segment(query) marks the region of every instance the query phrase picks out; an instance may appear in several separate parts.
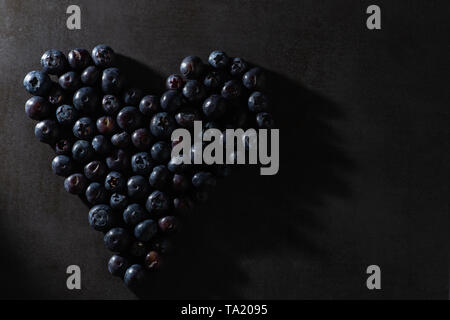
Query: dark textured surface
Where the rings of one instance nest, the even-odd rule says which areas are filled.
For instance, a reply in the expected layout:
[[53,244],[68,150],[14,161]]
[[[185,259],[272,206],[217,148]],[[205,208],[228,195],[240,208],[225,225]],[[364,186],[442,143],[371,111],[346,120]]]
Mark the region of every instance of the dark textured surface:
[[[210,1],[77,1],[82,10],[82,31],[68,31],[65,26],[67,1],[40,1],[2,0],[0,4],[0,111],[0,144],[2,148],[0,171],[1,297],[74,299],[135,298],[119,281],[108,274],[106,265],[109,255],[102,241],[102,235],[91,230],[87,222],[87,208],[78,198],[64,193],[62,179],[53,175],[50,168],[53,150],[37,142],[33,134],[33,122],[25,116],[23,106],[28,96],[20,84],[27,71],[38,68],[39,57],[46,49],[55,48],[65,51],[75,47],[91,48],[98,43],[108,43],[117,51],[146,65],[156,78],[176,72],[182,56],[197,54],[205,59],[211,50],[220,48],[232,55],[239,55],[272,71],[276,94],[281,96],[276,115],[281,127],[281,164],[279,176],[261,177],[254,171],[241,171],[218,187],[212,200],[193,218],[165,272],[156,280],[147,298],[207,298],[230,297],[255,298],[448,298],[447,230],[448,198],[448,81],[444,81],[447,71],[448,6],[446,1],[374,1],[382,7],[382,31],[370,32],[365,27],[365,8],[373,1]],[[382,268],[382,291],[371,292],[365,288],[365,268],[372,263]],[[82,271],[82,291],[66,290],[66,266],[78,264]],[[158,91],[152,82],[144,87]]]

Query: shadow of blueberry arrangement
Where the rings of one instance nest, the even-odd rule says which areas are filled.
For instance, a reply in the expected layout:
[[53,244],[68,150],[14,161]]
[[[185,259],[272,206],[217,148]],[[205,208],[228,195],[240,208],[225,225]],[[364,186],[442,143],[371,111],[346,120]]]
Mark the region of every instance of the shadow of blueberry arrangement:
[[[39,121],[34,132],[40,140],[51,145],[57,154],[51,165],[54,173],[66,177],[64,185],[68,192],[79,195],[90,209],[89,222],[94,229],[105,233],[105,246],[114,253],[106,268],[114,275],[122,277],[129,288],[142,298],[162,299],[169,298],[239,298],[239,288],[249,280],[240,265],[242,259],[261,253],[268,255],[279,249],[300,250],[307,254],[326,256],[326,250],[300,232],[302,228],[321,233],[320,219],[314,211],[325,195],[348,196],[351,192],[337,172],[352,170],[351,162],[336,145],[341,142],[326,121],[343,117],[336,106],[281,75],[253,66],[239,58],[229,59],[224,53],[216,51],[211,54],[206,65],[197,56],[183,59],[180,70],[183,76],[171,75],[166,81],[143,64],[123,55],[116,55],[108,46],[98,45],[91,53],[81,49],[72,50],[67,57],[57,50],[48,50],[41,59],[43,70],[30,72],[24,79],[25,89],[34,96],[27,101],[25,111],[30,118]],[[260,176],[256,166],[236,165],[232,167],[223,165],[178,165],[170,159],[171,148],[175,142],[170,141],[171,132],[178,127],[192,130],[194,120],[203,120],[203,128],[273,128],[272,113],[280,132],[280,172],[273,176]],[[269,115],[265,95],[249,108],[247,99],[263,88],[270,98],[271,106]]]

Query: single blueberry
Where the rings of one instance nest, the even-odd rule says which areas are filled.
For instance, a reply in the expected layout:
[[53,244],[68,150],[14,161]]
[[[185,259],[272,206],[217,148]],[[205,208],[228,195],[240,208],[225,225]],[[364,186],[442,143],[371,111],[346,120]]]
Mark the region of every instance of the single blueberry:
[[155,221],[151,219],[147,219],[137,224],[134,230],[134,235],[137,239],[141,241],[146,242],[150,240],[156,235],[158,231],[158,227],[156,222]]
[[67,60],[65,56],[61,51],[53,49],[46,51],[42,56],[40,61],[43,71],[49,74],[54,74],[59,75],[61,74],[66,70],[67,66]]
[[122,278],[127,270],[131,264],[130,263],[125,257],[117,255],[113,255],[110,259],[108,263],[108,271],[112,274],[110,275],[116,276]]
[[89,212],[89,223],[91,227],[98,231],[106,231],[112,228],[114,224],[114,218],[112,210],[110,207],[104,204],[100,204],[92,207]]
[[71,160],[69,156],[63,155],[57,155],[52,161],[52,171],[57,175],[66,177],[67,176],[71,173],[73,169],[73,165]]
[[56,118],[58,122],[62,125],[73,125],[74,123],[78,118],[78,113],[76,109],[72,106],[63,104],[56,109]]
[[27,92],[33,95],[44,96],[48,93],[52,86],[52,81],[48,75],[40,71],[31,71],[26,75],[24,79],[23,84]]
[[81,163],[83,163],[87,162],[93,157],[94,153],[94,151],[91,145],[88,141],[84,140],[78,140],[73,144],[72,151],[72,155],[73,159]]
[[111,229],[105,234],[104,239],[105,246],[110,250],[114,252],[124,253],[129,247],[132,241],[132,238],[128,232],[124,228],[116,227],[118,228],[113,228]]
[[145,152],[139,152],[141,153],[134,154],[131,159],[131,167],[133,172],[137,174],[146,175],[150,173],[152,171],[153,165],[151,155]]
[[126,224],[133,227],[137,225],[139,223],[145,220],[147,216],[147,214],[145,210],[141,205],[134,203],[129,205],[128,205],[124,211],[123,212],[123,219]]

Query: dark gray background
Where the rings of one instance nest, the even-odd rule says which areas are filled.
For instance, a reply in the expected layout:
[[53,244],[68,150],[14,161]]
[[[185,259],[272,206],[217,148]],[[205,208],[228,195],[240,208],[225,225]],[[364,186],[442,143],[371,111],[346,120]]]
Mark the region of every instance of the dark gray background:
[[[106,265],[109,255],[102,242],[102,235],[91,230],[87,222],[87,207],[77,198],[65,193],[61,179],[51,174],[52,149],[37,142],[33,134],[34,123],[25,116],[23,105],[28,97],[21,84],[26,72],[38,68],[40,55],[50,47],[66,51],[75,47],[91,48],[98,43],[108,43],[118,52],[142,63],[160,77],[176,72],[181,58],[193,54],[206,58],[210,51],[218,48],[261,65],[273,73],[276,116],[281,129],[281,166],[278,176],[260,177],[255,170],[241,171],[218,187],[213,198],[194,217],[166,271],[155,280],[149,298],[307,298],[448,298],[448,160],[448,63],[448,8],[447,1],[319,1],[315,0],[271,1],[42,1],[2,0],[0,4],[0,147],[0,197],[1,273],[0,296],[6,298],[102,299],[136,298],[119,280],[108,275]],[[77,3],[82,8],[82,30],[69,32],[65,26],[67,5]],[[370,31],[365,27],[366,7],[374,2],[382,8],[382,30]],[[66,290],[66,266],[78,264],[82,270],[82,291]],[[382,291],[366,290],[366,266],[378,264],[382,270]]]

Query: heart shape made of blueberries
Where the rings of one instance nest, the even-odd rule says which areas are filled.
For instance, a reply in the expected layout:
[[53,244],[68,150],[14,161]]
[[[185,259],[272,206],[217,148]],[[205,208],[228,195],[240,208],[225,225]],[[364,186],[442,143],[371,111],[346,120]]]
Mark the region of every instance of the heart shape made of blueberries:
[[[84,49],[72,49],[66,57],[60,50],[48,50],[41,57],[41,70],[29,72],[24,79],[24,88],[33,96],[25,103],[25,113],[36,122],[35,135],[40,141],[49,144],[55,151],[56,155],[51,164],[54,174],[65,177],[64,187],[68,192],[79,196],[90,207],[88,219],[91,228],[104,233],[105,246],[114,253],[108,263],[108,270],[113,275],[123,278],[126,285],[132,289],[144,283],[149,273],[159,269],[164,255],[171,249],[170,238],[195,205],[206,200],[217,179],[230,175],[230,164],[194,164],[180,163],[179,157],[172,157],[172,149],[184,141],[171,139],[173,131],[182,127],[192,134],[196,121],[201,121],[201,133],[209,129],[220,129],[222,142],[225,137],[224,130],[238,128],[245,130],[251,128],[271,129],[274,125],[267,97],[263,92],[265,87],[265,75],[261,68],[252,66],[242,58],[231,58],[221,51],[213,51],[205,64],[198,56],[188,56],[182,60],[178,74],[169,75],[165,84],[167,90],[159,96],[128,86],[124,71],[118,66],[116,53],[108,45],[98,45],[90,52]],[[190,142],[188,153],[192,160],[195,156],[197,145]],[[235,149],[231,155],[235,162],[237,155]],[[244,143],[248,149],[248,139]]]

